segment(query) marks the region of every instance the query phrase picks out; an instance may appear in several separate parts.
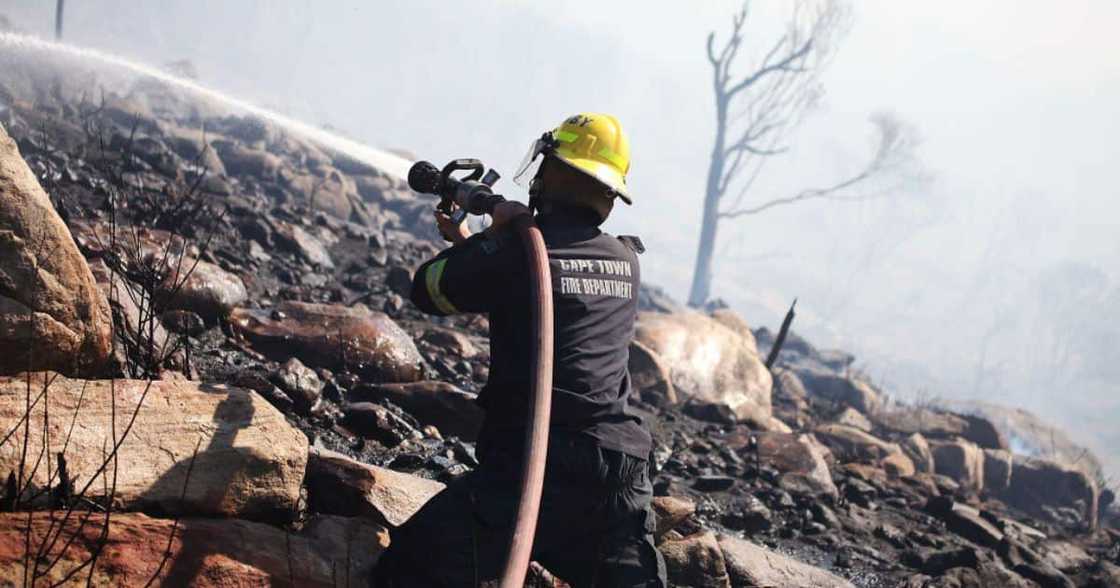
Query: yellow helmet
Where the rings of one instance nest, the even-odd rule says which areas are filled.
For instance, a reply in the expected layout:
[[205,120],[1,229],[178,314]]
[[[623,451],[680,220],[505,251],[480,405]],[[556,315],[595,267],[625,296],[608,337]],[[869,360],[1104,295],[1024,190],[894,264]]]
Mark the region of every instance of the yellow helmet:
[[519,184],[540,154],[547,153],[603,183],[628,204],[633,204],[625,181],[630,165],[629,141],[617,118],[603,113],[580,113],[566,119],[559,126],[532,145],[515,179]]

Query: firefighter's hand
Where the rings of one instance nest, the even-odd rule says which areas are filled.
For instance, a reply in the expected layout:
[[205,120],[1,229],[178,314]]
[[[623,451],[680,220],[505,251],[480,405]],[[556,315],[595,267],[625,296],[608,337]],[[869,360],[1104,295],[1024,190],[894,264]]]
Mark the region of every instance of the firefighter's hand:
[[531,214],[529,209],[522,203],[515,201],[505,201],[495,206],[491,215],[492,219],[492,223],[487,230],[496,231],[506,225],[512,220],[518,216]]
[[445,240],[455,244],[457,244],[467,239],[471,235],[465,221],[458,224],[454,223],[450,216],[436,209],[434,214],[438,230]]

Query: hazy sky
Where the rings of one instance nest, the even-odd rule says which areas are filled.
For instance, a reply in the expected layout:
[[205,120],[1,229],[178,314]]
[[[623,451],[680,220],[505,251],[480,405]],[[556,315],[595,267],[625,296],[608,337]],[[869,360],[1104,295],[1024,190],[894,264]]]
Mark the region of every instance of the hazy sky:
[[[948,397],[981,397],[1029,407],[1093,435],[1096,446],[1120,444],[1120,405],[1113,382],[1087,366],[1107,362],[1082,349],[1067,363],[1050,360],[1084,321],[1075,309],[1058,313],[1052,300],[1080,287],[1079,276],[1092,275],[1098,290],[1077,300],[1120,306],[1120,257],[1118,184],[1120,121],[1120,3],[1110,0],[1047,2],[1039,0],[855,0],[853,25],[824,79],[828,95],[791,141],[791,151],[772,162],[752,192],[759,201],[825,183],[858,166],[872,145],[868,114],[887,109],[921,130],[921,159],[935,180],[924,188],[862,203],[813,203],[769,212],[724,225],[714,293],[732,303],[754,325],[776,325],[790,298],[800,296],[798,328],[818,344],[854,350],[869,373],[904,397],[922,390]],[[632,134],[634,208],[618,208],[610,230],[641,235],[650,250],[643,258],[644,277],[683,298],[690,278],[713,123],[710,72],[702,47],[709,29],[725,35],[738,1],[671,2],[582,0],[463,2],[424,0],[364,2],[181,0],[152,3],[117,0],[72,0],[67,3],[66,39],[155,63],[189,58],[203,82],[299,118],[332,127],[374,145],[403,148],[438,162],[454,157],[479,156],[510,176],[529,141],[573,111],[598,110],[616,113]],[[776,38],[790,2],[757,1],[746,31],[747,48],[757,51]],[[0,0],[0,12],[30,31],[50,34],[54,3]],[[1120,347],[1120,325],[1101,331],[1099,347]]]

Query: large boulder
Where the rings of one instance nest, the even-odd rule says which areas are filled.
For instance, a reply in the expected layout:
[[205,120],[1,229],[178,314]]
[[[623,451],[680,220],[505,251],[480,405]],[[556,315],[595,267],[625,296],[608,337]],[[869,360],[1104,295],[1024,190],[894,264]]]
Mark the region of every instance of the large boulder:
[[746,540],[726,535],[720,535],[718,540],[730,578],[732,586],[807,586],[819,588],[854,588],[850,582],[822,569],[801,562]]
[[833,420],[834,423],[850,426],[869,433],[873,430],[873,426],[866,416],[857,410],[851,407],[845,407]]
[[966,427],[961,436],[985,449],[1009,450],[1009,443],[1007,438],[991,419],[981,415],[962,414],[958,416],[966,422]]
[[214,264],[199,260],[184,257],[171,264],[160,286],[161,305],[166,309],[193,311],[211,323],[227,315],[234,308],[244,303],[248,297],[245,285],[239,277]]
[[337,515],[369,517],[395,527],[405,522],[427,502],[445,488],[442,483],[387,469],[358,462],[339,453],[313,447],[310,454],[307,470],[307,483],[310,505],[313,511]]
[[630,344],[628,366],[633,390],[645,401],[655,405],[670,404],[676,404],[679,399],[673,386],[671,372],[666,362],[654,351],[638,341],[634,341]]
[[315,168],[315,174],[282,173],[282,177],[289,189],[296,193],[299,202],[314,212],[322,211],[342,220],[349,220],[355,203],[361,199],[355,181],[337,169],[325,165]]
[[454,435],[469,441],[476,439],[482,424],[484,412],[476,402],[476,395],[461,390],[449,383],[433,381],[423,381],[414,383],[400,384],[361,385],[349,391],[348,398],[354,402],[363,402],[388,400],[405,410],[423,424],[436,426],[444,435]]
[[696,513],[696,503],[688,499],[669,496],[656,496],[651,501],[651,506],[656,516],[656,525],[654,533],[655,537],[659,538],[669,531],[674,529],[689,517]]
[[1001,496],[1006,502],[1034,516],[1055,520],[1055,511],[1059,509],[1070,509],[1076,512],[1087,527],[1095,528],[1097,524],[1099,493],[1096,483],[1086,474],[1072,465],[1040,458],[1015,459],[1009,487]]
[[838,496],[826,459],[829,450],[818,443],[811,435],[800,435],[777,432],[768,432],[756,434],[759,461],[763,464],[776,468],[779,472],[778,485],[788,491],[811,496],[830,496],[834,498]]
[[850,377],[838,374],[834,372],[817,368],[797,369],[797,374],[810,394],[843,405],[852,407],[866,415],[873,415],[879,408],[881,403],[880,394],[866,381],[857,377]]
[[984,489],[991,493],[999,493],[1004,491],[1010,486],[1013,468],[1013,456],[1009,451],[996,449],[983,449],[984,457],[983,461],[984,467]]
[[961,487],[971,489],[978,492],[984,489],[984,451],[975,444],[964,439],[953,440],[935,440],[931,442],[931,451],[934,458],[935,472],[953,478]]
[[110,356],[112,320],[108,302],[97,287],[91,272],[64,223],[20,154],[15,143],[0,126],[0,359],[0,374],[11,374],[26,370],[54,370],[73,375],[97,372]]
[[284,161],[275,155],[261,149],[257,149],[227,140],[216,140],[212,144],[217,151],[226,170],[232,176],[252,176],[260,179],[275,180],[284,166]]
[[[282,414],[252,391],[184,381],[75,380],[44,372],[0,379],[0,430],[14,432],[0,447],[0,478],[19,471],[24,441],[23,428],[16,426],[24,415],[28,380],[33,396],[45,389],[47,393],[32,409],[27,455],[39,455],[43,448],[45,414],[49,414],[46,436],[50,441],[49,457],[63,451],[70,478],[80,490],[88,484],[87,498],[105,498],[105,487],[99,473],[107,452],[112,451],[112,405],[116,403],[116,432],[123,437],[113,465],[106,471],[116,479],[113,497],[116,508],[200,515],[236,516],[274,520],[289,518],[295,511],[307,460],[308,438],[288,423]],[[35,469],[28,486],[41,489],[48,484],[48,467]],[[127,427],[133,413],[136,421]]]
[[294,355],[307,365],[340,371],[350,371],[378,382],[413,382],[423,378],[422,359],[414,343],[407,333],[386,314],[370,310],[363,305],[347,306],[286,301],[271,310],[235,309],[229,317],[235,331],[245,337],[256,350],[278,361],[285,361]]
[[330,252],[322,240],[297,225],[282,221],[276,220],[273,235],[277,241],[277,245],[313,265],[323,269],[334,269],[334,264]]
[[918,472],[931,473],[935,472],[935,465],[933,455],[927,440],[921,433],[912,433],[907,438],[902,441],[901,446],[903,450],[912,460]]
[[664,557],[669,582],[671,586],[683,588],[732,588],[722,550],[716,535],[709,530],[696,534],[681,538],[666,538],[658,547]]
[[814,434],[821,442],[832,450],[837,457],[843,461],[878,462],[889,474],[896,476],[906,476],[914,474],[916,469],[913,463],[898,444],[887,442],[855,427],[833,423],[819,426],[814,430]]
[[753,339],[747,339],[736,330],[720,321],[696,312],[689,311],[671,314],[640,312],[635,339],[663,360],[669,371],[673,387],[679,399],[721,404],[727,406],[741,419],[765,424],[772,416],[771,399],[772,378],[757,354]]
[[931,497],[926,506],[926,510],[931,514],[941,519],[945,524],[947,529],[977,544],[993,548],[998,547],[1005,537],[1002,531],[998,528],[975,508],[965,504],[958,503],[945,496]]
[[[78,512],[66,519],[63,512],[40,512],[32,514],[14,513],[0,514],[0,585],[23,585],[26,562],[35,560],[34,554],[28,555],[25,541],[29,538],[33,549],[61,530],[50,557],[59,559],[56,565],[40,563],[36,571],[46,574],[37,583],[57,585],[73,570],[81,571],[70,580],[90,578],[89,585],[135,587],[153,585],[233,588],[237,587],[281,585],[330,588],[364,581],[389,542],[387,529],[369,521],[336,517],[313,517],[299,534],[272,526],[243,520],[186,518],[178,520],[150,518],[139,513],[113,513],[102,543],[101,539],[105,518],[96,516],[87,521]],[[85,564],[99,545],[103,545],[91,570]]]

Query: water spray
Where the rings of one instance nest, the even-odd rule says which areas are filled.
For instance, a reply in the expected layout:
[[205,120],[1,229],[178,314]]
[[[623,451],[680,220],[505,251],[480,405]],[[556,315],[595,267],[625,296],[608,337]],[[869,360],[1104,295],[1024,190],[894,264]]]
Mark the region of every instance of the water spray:
[[228,95],[190,80],[172,74],[156,67],[97,50],[51,41],[28,35],[9,32],[0,32],[0,47],[19,51],[34,52],[69,57],[140,76],[155,79],[169,86],[213,101],[233,110],[244,112],[271,122],[282,128],[367,164],[402,181],[406,179],[411,162],[403,157],[340,136],[312,125]]

